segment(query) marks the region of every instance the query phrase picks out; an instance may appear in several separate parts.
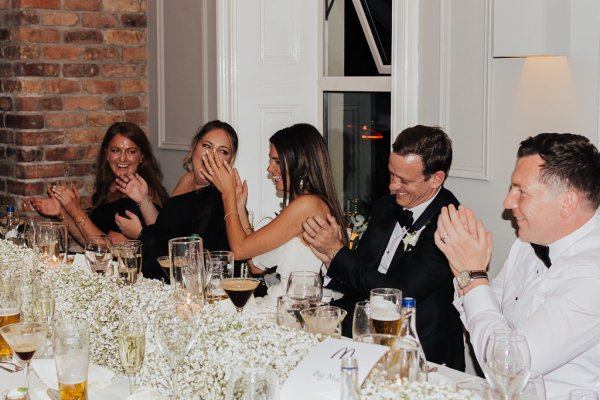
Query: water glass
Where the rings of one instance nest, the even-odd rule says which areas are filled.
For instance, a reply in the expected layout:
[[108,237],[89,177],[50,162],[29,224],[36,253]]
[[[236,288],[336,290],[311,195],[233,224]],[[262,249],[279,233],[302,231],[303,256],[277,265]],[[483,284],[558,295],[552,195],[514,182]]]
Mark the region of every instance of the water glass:
[[277,297],[277,325],[302,330],[304,327],[304,321],[300,314],[301,311],[310,307],[308,299],[298,299],[286,295]]
[[546,400],[545,383],[542,374],[536,372],[532,372],[529,377],[528,381],[524,387],[520,392],[518,396],[519,400]]
[[569,400],[598,400],[598,392],[590,390],[584,389],[578,389],[570,391],[569,396]]
[[353,316],[352,331],[352,336],[353,340],[357,340],[361,336],[363,336],[371,333],[370,310],[370,301],[361,301],[356,303]]
[[213,263],[211,259],[207,268],[207,281],[205,290],[207,302],[213,304],[218,302],[228,297],[221,284],[223,280],[233,277],[233,267],[229,268],[229,263],[223,263],[217,262]]
[[488,383],[484,380],[480,378],[468,378],[470,379],[463,380],[456,383],[456,389],[460,391],[468,391],[475,399],[482,400],[486,400],[491,399],[492,391]]
[[54,357],[56,366],[59,388],[59,392],[60,398],[87,400],[88,383],[89,353],[89,326],[87,322],[81,320],[73,321],[62,320],[55,326],[54,345]]
[[37,222],[34,229],[35,233],[34,249],[38,255],[42,263],[51,268],[57,268],[61,264],[66,264],[67,260],[68,244],[68,233],[66,224],[57,222],[44,222]]
[[127,240],[113,245],[114,250],[113,252],[117,259],[117,281],[120,285],[127,286],[133,285],[137,279],[142,267],[142,245],[140,240]]
[[288,296],[300,299],[307,299],[313,308],[321,304],[322,298],[322,284],[320,275],[316,272],[308,271],[295,271],[289,274],[286,289],[286,293]]
[[168,240],[170,264],[170,283],[173,290],[182,289],[186,291],[195,292],[199,291],[198,283],[199,285],[198,275],[202,276],[203,264],[203,242],[201,238],[193,236],[187,237],[180,237]]
[[279,400],[279,381],[277,375],[271,370],[263,367],[255,366],[249,366],[233,372],[228,383],[226,390],[226,400],[245,400],[249,399],[256,400]]
[[100,274],[107,276],[112,276],[113,274],[112,268],[113,250],[113,245],[109,236],[105,235],[97,235],[88,237],[85,243],[85,254],[86,262],[91,271]]
[[401,290],[392,288],[376,288],[371,290],[370,295],[370,311],[371,331],[374,333],[398,335],[400,331],[402,294]]

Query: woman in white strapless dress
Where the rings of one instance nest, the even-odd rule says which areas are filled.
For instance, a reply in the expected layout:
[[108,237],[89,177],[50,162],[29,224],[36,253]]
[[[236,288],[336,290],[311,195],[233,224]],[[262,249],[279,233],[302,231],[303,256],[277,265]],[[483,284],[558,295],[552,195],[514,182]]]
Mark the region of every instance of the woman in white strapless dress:
[[[319,216],[325,219],[326,214],[331,214],[342,228],[341,232],[344,244],[348,244],[343,214],[335,190],[328,151],[323,138],[316,128],[308,124],[297,124],[278,131],[270,138],[269,163],[267,171],[274,182],[277,191],[283,193],[283,210],[272,221],[253,233],[246,210],[248,191],[246,182],[242,182],[236,169],[208,153],[204,161],[203,174],[222,192],[228,240],[236,260],[245,260],[254,258],[254,262],[261,268],[251,267],[252,273],[260,273],[262,269],[277,266],[277,271],[285,283],[291,271],[309,270],[318,272],[322,263],[301,239],[303,230],[302,223],[309,217]],[[279,287],[277,295],[283,289]]]

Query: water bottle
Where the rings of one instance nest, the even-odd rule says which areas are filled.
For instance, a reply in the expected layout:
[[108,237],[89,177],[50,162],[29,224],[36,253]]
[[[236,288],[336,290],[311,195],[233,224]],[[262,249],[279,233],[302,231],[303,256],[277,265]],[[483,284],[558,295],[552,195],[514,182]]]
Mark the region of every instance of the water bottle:
[[419,381],[427,381],[427,374],[428,368],[426,359],[418,335],[416,328],[416,299],[409,297],[402,298],[401,322],[400,335],[401,339],[415,342],[418,346],[418,363],[419,367],[417,379]]
[[6,208],[6,212],[5,219],[6,217],[5,233],[4,238],[7,240],[14,241],[18,240],[19,233],[18,230],[18,222],[15,215],[15,210],[13,205],[7,205]]
[[344,357],[341,361],[341,374],[340,379],[341,389],[340,400],[360,400],[360,394],[358,382],[358,368],[357,359],[354,357]]

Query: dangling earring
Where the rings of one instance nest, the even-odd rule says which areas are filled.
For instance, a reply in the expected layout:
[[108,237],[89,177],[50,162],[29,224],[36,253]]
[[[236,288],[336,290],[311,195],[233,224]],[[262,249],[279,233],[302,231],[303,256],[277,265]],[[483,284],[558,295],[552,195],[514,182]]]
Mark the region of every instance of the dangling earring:
[[304,190],[304,176],[302,176],[299,181],[299,192],[301,192],[301,194]]

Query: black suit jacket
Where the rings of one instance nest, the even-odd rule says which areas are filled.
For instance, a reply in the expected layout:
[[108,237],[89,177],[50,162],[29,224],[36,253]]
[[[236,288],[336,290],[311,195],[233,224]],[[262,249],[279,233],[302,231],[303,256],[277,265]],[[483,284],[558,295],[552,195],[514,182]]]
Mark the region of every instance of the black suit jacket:
[[327,274],[332,279],[328,287],[344,292],[344,298],[337,303],[350,313],[344,325],[346,329],[351,326],[351,318],[355,303],[369,298],[369,293],[372,288],[388,287],[401,289],[404,297],[416,298],[417,312],[416,328],[426,356],[428,360],[439,363],[445,363],[450,367],[461,370],[465,368],[462,324],[458,314],[452,303],[454,293],[453,276],[446,258],[434,243],[434,233],[437,228],[437,220],[442,207],[450,204],[459,205],[458,199],[449,191],[442,187],[438,194],[410,229],[415,232],[424,227],[414,247],[409,247],[404,252],[404,243],[400,243],[386,274],[378,272],[379,265],[397,221],[394,216],[395,200],[394,195],[386,196],[375,203],[368,226],[355,251],[343,248],[336,254],[329,267]]

